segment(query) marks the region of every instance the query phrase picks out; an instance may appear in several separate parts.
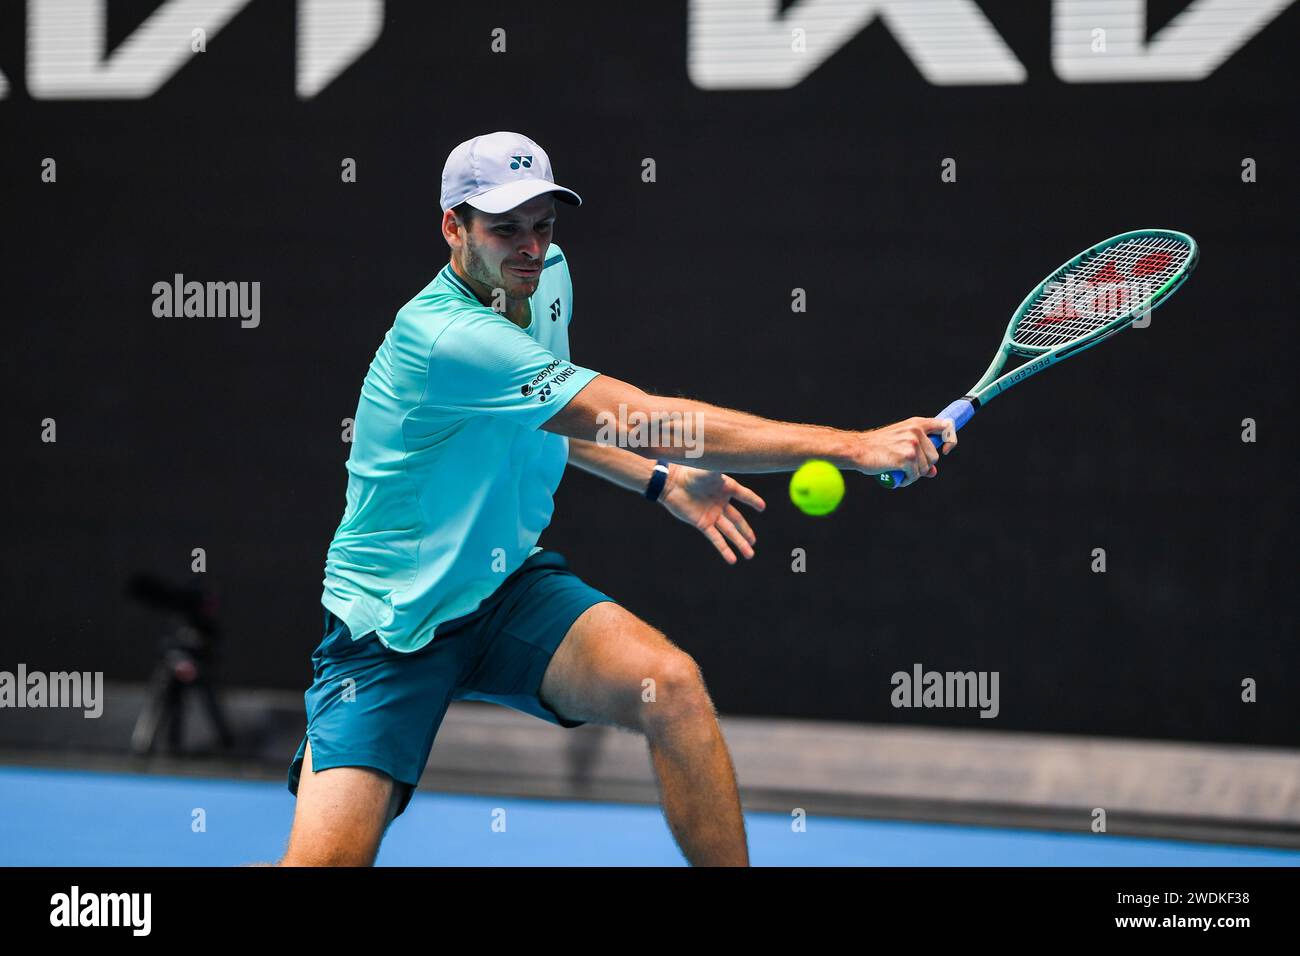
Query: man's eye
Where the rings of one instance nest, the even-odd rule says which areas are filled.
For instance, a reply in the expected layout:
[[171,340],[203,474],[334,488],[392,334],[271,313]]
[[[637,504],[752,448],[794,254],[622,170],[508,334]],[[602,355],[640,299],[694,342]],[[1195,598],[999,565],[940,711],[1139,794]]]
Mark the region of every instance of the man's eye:
[[495,232],[496,231],[500,234],[504,235],[508,235],[514,232],[514,227],[510,226],[501,226],[496,228]]
[[552,226],[552,223],[543,223],[538,225],[538,230],[544,232],[550,230]]

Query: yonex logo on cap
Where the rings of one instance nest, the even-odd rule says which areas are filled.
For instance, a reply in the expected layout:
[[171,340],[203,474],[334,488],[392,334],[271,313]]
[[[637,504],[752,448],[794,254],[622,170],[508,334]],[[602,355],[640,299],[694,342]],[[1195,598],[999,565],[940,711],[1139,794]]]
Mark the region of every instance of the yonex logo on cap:
[[503,213],[543,194],[554,194],[555,199],[575,205],[581,205],[581,198],[571,190],[555,184],[549,158],[540,145],[522,134],[506,131],[499,131],[475,137],[458,145],[449,155],[442,173],[440,203],[444,211],[468,201],[477,209],[492,214]]

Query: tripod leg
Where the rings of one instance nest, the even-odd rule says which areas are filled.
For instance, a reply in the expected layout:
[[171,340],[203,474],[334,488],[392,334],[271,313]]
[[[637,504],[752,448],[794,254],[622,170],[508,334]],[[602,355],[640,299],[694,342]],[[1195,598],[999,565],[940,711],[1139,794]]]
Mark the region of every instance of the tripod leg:
[[169,685],[167,697],[168,721],[168,739],[169,751],[174,754],[182,752],[182,735],[184,719],[184,692],[186,685],[177,680],[173,679]]
[[149,754],[155,749],[159,728],[167,716],[169,687],[171,676],[170,668],[164,665],[160,665],[155,668],[150,681],[150,693],[133,729],[131,740],[131,749],[138,754]]
[[216,729],[222,749],[231,749],[234,744],[234,739],[217,696],[213,685],[205,676],[201,681],[200,688],[209,717]]

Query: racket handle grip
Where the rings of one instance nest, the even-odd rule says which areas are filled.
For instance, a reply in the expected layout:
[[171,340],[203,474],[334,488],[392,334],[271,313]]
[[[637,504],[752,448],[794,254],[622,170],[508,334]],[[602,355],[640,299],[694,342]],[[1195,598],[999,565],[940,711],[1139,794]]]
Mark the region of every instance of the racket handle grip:
[[[966,397],[953,402],[934,417],[941,419],[951,419],[954,423],[954,429],[958,430],[972,418],[976,410],[973,403]],[[877,479],[885,488],[898,488],[906,478],[901,469],[879,474]],[[931,435],[929,437],[936,448],[942,448],[942,436]]]

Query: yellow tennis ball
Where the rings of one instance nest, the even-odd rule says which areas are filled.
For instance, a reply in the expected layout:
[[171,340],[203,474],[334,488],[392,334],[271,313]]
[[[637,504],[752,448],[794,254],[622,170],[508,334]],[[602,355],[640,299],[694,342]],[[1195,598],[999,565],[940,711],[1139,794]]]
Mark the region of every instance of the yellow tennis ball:
[[819,516],[831,513],[838,507],[844,495],[845,485],[843,477],[836,467],[824,460],[811,460],[806,462],[792,475],[789,491],[792,502],[805,514]]

